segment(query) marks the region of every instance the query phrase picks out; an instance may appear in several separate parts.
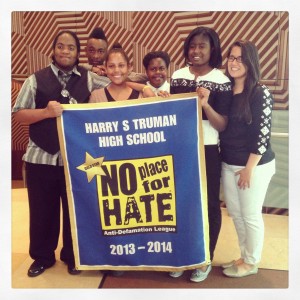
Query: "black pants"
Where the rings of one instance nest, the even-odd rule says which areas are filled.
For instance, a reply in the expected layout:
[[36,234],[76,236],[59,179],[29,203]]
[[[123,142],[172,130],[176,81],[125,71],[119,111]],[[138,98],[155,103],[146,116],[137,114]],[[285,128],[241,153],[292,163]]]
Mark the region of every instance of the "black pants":
[[64,172],[63,167],[28,163],[26,163],[26,176],[29,202],[30,224],[30,240],[29,253],[31,258],[45,264],[51,264],[55,262],[55,253],[58,243],[60,228],[60,208],[62,203],[63,221],[63,247],[60,253],[60,259],[69,264],[74,264],[74,258],[70,225]]
[[206,172],[207,180],[207,187],[208,209],[209,235],[210,241],[209,247],[210,249],[210,258],[212,262],[215,250],[217,242],[221,227],[221,212],[219,194],[220,196],[220,188],[221,166],[221,162],[220,158],[219,149],[217,145],[210,145],[205,147]]

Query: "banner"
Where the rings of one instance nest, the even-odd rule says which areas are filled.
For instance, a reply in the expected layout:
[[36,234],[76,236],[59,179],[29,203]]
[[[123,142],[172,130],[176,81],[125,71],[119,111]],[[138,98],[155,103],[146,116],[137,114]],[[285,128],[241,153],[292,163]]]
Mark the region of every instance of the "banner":
[[65,171],[76,267],[81,270],[95,269],[104,270],[160,270],[169,271],[191,269],[209,263],[209,246],[207,208],[205,164],[201,122],[201,108],[199,108],[196,93],[172,96],[168,98],[151,98],[103,103],[63,105],[64,110],[62,116],[57,119],[59,138]]

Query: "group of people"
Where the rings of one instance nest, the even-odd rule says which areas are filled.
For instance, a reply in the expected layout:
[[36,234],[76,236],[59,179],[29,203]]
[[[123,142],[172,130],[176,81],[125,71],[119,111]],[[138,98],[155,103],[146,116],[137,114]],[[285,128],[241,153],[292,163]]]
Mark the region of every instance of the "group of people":
[[[210,254],[210,261],[212,262],[221,227],[220,190],[221,183],[228,213],[232,217],[238,237],[241,256],[222,266],[224,275],[231,277],[242,277],[257,273],[263,247],[264,231],[262,208],[267,189],[275,170],[275,156],[270,143],[273,98],[268,88],[259,83],[260,77],[259,57],[256,46],[250,41],[235,41],[229,49],[227,56],[226,75],[219,69],[222,63],[221,48],[218,34],[211,28],[200,26],[191,31],[184,42],[183,51],[186,65],[173,73],[169,83],[166,77],[171,57],[164,51],[154,51],[147,54],[143,60],[146,75],[132,72],[132,65],[120,44],[114,44],[109,50],[107,39],[101,28],[96,28],[87,40],[86,54],[88,58],[88,64],[79,64],[80,44],[77,35],[71,31],[61,31],[54,40],[52,62],[49,66],[31,75],[24,83],[13,108],[13,113],[16,121],[29,125],[29,143],[23,159],[26,164],[26,175],[30,213],[30,243],[29,252],[33,262],[28,271],[28,276],[35,277],[54,265],[60,227],[60,203],[62,203],[63,219],[63,246],[59,258],[67,264],[68,272],[73,275],[81,273],[75,267],[63,164],[59,147],[55,118],[62,114],[61,104],[115,101],[182,93],[197,92],[202,111],[206,166]],[[212,269],[212,264],[193,270],[189,280],[196,282],[200,282],[206,279]],[[169,272],[170,277],[179,277],[184,272]]]

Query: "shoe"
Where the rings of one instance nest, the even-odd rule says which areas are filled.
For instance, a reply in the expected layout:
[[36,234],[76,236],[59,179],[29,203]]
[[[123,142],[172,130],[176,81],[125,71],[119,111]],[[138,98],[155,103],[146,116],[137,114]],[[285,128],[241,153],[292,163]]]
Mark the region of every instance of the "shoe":
[[229,277],[238,278],[239,278],[255,274],[259,273],[258,272],[258,268],[257,266],[253,266],[250,270],[246,271],[240,271],[239,273],[239,270],[237,266],[234,265],[230,267],[223,270],[223,274]]
[[232,261],[221,265],[222,268],[225,269],[231,267],[235,264],[235,262],[237,261],[233,260]]
[[46,269],[51,267],[56,263],[54,262],[51,264],[44,264],[37,261],[34,261],[31,265],[29,269],[28,270],[27,275],[30,277],[34,277],[38,276],[43,273]]
[[61,260],[62,262],[67,265],[67,269],[69,274],[72,275],[77,275],[81,273],[81,270],[77,270],[74,264],[75,263],[69,263],[66,261],[62,259]]
[[81,270],[78,270],[74,267],[76,266],[68,265],[68,273],[71,275],[77,275],[81,273]]
[[232,260],[232,261],[221,265],[222,268],[225,269],[233,266],[236,265],[242,264],[244,261],[242,258],[237,259],[239,260]]
[[119,277],[123,275],[124,273],[124,271],[112,271],[112,275],[116,277]]
[[180,271],[176,272],[170,272],[169,275],[170,276],[174,278],[177,278],[183,275],[184,271]]
[[200,282],[205,280],[208,276],[212,269],[212,266],[210,265],[208,265],[206,271],[201,271],[203,270],[199,269],[194,270],[190,278],[191,281],[196,282]]

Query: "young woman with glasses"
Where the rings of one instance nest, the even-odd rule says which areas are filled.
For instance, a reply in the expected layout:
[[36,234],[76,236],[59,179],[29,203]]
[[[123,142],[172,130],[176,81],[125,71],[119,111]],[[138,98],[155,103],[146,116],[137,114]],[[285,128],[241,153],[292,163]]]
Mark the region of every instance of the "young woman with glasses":
[[264,224],[262,214],[262,207],[270,181],[275,171],[275,156],[270,143],[273,98],[268,88],[259,83],[260,77],[259,57],[256,46],[248,41],[237,41],[229,48],[227,66],[227,74],[233,84],[233,100],[229,115],[227,129],[220,134],[221,143],[222,171],[221,179],[223,187],[226,206],[229,214],[233,220],[238,237],[240,250],[240,258],[223,265],[223,274],[229,277],[243,277],[257,273],[263,247],[264,233]]

